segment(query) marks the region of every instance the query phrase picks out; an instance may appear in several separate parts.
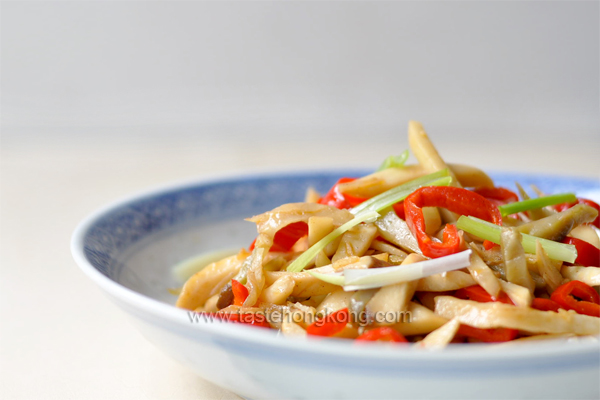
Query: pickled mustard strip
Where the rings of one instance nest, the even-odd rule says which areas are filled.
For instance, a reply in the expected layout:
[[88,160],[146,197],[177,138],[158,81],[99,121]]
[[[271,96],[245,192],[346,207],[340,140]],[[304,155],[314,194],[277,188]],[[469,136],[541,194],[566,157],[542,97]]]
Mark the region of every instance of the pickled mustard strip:
[[423,340],[418,343],[419,347],[430,349],[435,349],[444,347],[451,342],[458,331],[460,327],[460,323],[458,319],[452,319],[440,327],[428,334]]
[[[473,251],[470,259],[470,264],[467,268],[475,282],[485,289],[491,296],[497,296],[501,290],[500,284],[492,269],[483,261],[476,251]],[[474,250],[474,246],[470,248]]]
[[579,314],[573,311],[567,311],[562,309],[557,312],[549,311],[541,311],[524,307],[518,307],[497,302],[482,303],[474,301],[458,299],[451,296],[438,296],[435,300],[435,313],[445,318],[456,318],[462,323],[479,328],[487,329],[492,328],[512,328],[537,333],[573,333],[577,335],[600,335],[600,318]]

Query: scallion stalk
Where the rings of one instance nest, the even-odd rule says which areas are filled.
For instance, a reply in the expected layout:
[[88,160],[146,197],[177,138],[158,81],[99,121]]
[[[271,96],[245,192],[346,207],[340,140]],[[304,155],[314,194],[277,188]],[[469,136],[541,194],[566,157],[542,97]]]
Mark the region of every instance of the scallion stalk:
[[377,288],[402,282],[412,281],[433,275],[464,268],[470,266],[470,260],[471,250],[467,250],[462,252],[439,258],[426,260],[410,264],[391,267],[368,269],[353,269],[349,268],[343,270],[343,276],[339,273],[329,274],[325,274],[313,271],[306,271],[311,275],[325,282],[341,286],[347,291]]
[[[556,260],[573,263],[577,257],[577,252],[575,246],[561,243],[541,238],[526,234],[522,234],[522,243],[524,251],[531,254],[536,254],[536,241],[539,241],[549,257]],[[501,243],[501,227],[483,220],[469,216],[461,216],[456,223],[457,228],[474,235],[497,244]]]
[[504,216],[509,215],[525,211],[542,208],[548,206],[565,203],[571,203],[577,200],[576,196],[572,193],[565,193],[561,194],[558,194],[529,199],[504,205],[498,207],[503,217]]
[[390,156],[386,158],[376,172],[384,170],[388,168],[394,167],[398,168],[399,167],[403,167],[409,156],[409,152],[410,151],[406,150],[404,152],[397,156]]
[[388,285],[420,279],[429,276],[468,267],[470,263],[471,250],[465,250],[465,251],[447,256],[442,257],[399,266],[373,269],[346,269],[343,271],[345,280],[344,285],[344,291],[369,289],[376,288]]

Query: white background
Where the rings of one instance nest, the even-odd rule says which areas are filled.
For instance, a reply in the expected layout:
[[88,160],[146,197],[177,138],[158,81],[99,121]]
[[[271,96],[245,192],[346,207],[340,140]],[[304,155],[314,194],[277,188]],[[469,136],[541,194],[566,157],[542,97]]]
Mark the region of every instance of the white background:
[[194,143],[206,140],[267,142],[314,141],[364,142],[377,146],[404,135],[408,119],[420,120],[444,143],[454,141],[509,142],[515,146],[540,140],[585,146],[600,144],[599,93],[599,8],[597,2],[508,2],[118,2],[4,3],[2,7],[2,100],[3,140],[6,146],[43,137],[62,142],[100,140],[116,143],[134,141],[143,147],[148,137],[166,141],[177,139]]
[[487,169],[584,176],[600,180],[599,2],[501,2],[227,2],[1,2],[0,263],[0,397],[8,399],[235,399],[233,395],[195,376],[148,344],[126,319],[76,267],[68,251],[71,232],[86,215],[109,202],[147,188],[207,174],[261,168],[356,165],[376,167],[384,157],[405,150],[407,120],[420,119],[446,160],[477,165]]

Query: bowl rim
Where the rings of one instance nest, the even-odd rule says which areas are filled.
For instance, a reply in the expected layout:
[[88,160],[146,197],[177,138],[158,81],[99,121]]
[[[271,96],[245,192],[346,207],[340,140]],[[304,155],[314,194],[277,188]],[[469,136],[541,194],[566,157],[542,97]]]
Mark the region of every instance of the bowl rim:
[[[521,361],[536,358],[562,358],[600,352],[600,343],[599,338],[566,343],[556,346],[557,340],[543,340],[531,342],[492,345],[486,344],[455,344],[436,351],[430,351],[411,346],[390,350],[390,345],[382,343],[372,343],[368,346],[355,346],[352,341],[341,339],[329,339],[324,341],[317,338],[296,339],[280,335],[276,331],[241,325],[216,322],[203,322],[191,323],[188,309],[184,310],[146,296],[124,286],[104,275],[89,262],[84,253],[84,239],[89,230],[111,212],[139,201],[163,194],[218,183],[232,183],[253,178],[293,177],[294,175],[347,173],[364,171],[365,167],[329,167],[303,168],[283,168],[276,171],[269,169],[256,169],[209,174],[172,183],[164,184],[140,191],[111,202],[90,214],[79,223],[72,234],[70,246],[72,255],[79,268],[107,294],[128,305],[143,315],[149,316],[167,323],[163,328],[177,328],[210,335],[217,335],[224,340],[233,340],[241,344],[256,345],[282,351],[289,351],[318,356],[376,360],[437,362],[476,361]],[[507,171],[491,171],[491,173],[555,179],[564,179],[569,177],[522,173]],[[596,184],[596,180],[584,177],[572,177],[576,179]]]

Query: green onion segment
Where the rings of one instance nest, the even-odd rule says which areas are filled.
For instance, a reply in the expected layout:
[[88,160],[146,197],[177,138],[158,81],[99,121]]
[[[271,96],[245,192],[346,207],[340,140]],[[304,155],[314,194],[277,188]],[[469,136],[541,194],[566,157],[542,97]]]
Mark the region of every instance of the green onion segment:
[[548,206],[565,203],[571,203],[577,201],[576,196],[572,193],[564,193],[562,194],[557,194],[530,199],[499,206],[498,208],[503,216],[509,215],[525,211],[542,208]]
[[328,283],[340,286],[344,285],[345,280],[344,276],[340,273],[330,274],[325,274],[321,273],[311,270],[307,270],[306,272],[318,279]]
[[[561,243],[541,238],[526,234],[522,234],[522,244],[525,252],[532,254],[536,254],[536,241],[539,241],[549,257],[556,260],[573,263],[577,257],[577,252],[575,246]],[[481,238],[500,245],[501,237],[501,227],[483,220],[474,217],[466,216],[461,216],[456,223],[456,227]]]
[[392,267],[368,269],[344,269],[343,276],[339,273],[329,274],[318,273],[313,271],[306,271],[311,275],[323,281],[343,287],[345,291],[359,290],[377,288],[392,284],[416,280],[429,276],[441,273],[464,268],[470,266],[470,260],[471,250],[467,250],[462,252],[439,258],[426,260],[410,264]]
[[346,269],[343,271],[345,280],[344,289],[346,291],[376,288],[392,284],[420,279],[429,276],[467,267],[470,265],[470,260],[471,250],[465,250],[465,251],[440,258],[430,259],[414,263],[392,267],[369,269]]
[[397,156],[393,156],[393,155],[386,158],[378,169],[377,172],[384,170],[388,168],[394,167],[396,168],[403,167],[409,156],[409,152],[410,151],[406,150],[404,152]]

